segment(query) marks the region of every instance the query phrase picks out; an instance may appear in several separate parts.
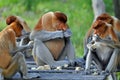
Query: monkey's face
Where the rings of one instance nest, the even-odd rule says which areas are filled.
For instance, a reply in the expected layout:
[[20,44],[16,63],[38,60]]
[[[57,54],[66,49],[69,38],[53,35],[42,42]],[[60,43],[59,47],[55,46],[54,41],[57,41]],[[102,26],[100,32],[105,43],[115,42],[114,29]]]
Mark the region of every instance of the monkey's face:
[[96,34],[101,38],[105,38],[107,36],[106,33],[108,27],[107,27],[106,23],[100,20],[99,21],[95,21],[97,22],[93,25],[94,33],[95,34]]

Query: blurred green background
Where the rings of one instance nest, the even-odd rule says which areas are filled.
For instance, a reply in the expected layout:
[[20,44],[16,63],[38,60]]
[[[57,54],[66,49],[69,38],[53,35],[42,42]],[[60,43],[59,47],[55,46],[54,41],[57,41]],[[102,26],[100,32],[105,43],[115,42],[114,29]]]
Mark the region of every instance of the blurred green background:
[[[92,4],[91,0],[0,0],[0,31],[4,28],[6,27],[5,19],[9,16],[12,15],[16,15],[22,17],[27,23],[30,27],[32,29],[37,23],[41,16],[42,15],[47,12],[52,11],[60,11],[66,14],[68,18],[68,24],[71,29],[72,33],[73,33],[71,39],[73,44],[75,48],[77,58],[78,57],[82,57],[83,55],[83,43],[84,37],[86,33],[90,27],[94,18],[93,10],[92,8]],[[112,0],[104,0],[104,1],[106,8],[106,12],[107,12],[112,15],[114,15],[113,4]],[[118,80],[120,79],[118,76]]]
[[[52,11],[60,11],[66,14],[68,18],[68,22],[67,22],[72,31],[73,34],[71,38],[73,44],[75,48],[77,58],[78,57],[82,57],[83,55],[83,41],[85,34],[91,25],[94,18],[94,16],[92,6],[91,0],[0,0],[0,31],[7,26],[6,25],[5,21],[6,17],[10,16],[11,15],[16,15],[22,17],[28,24],[31,28],[31,29],[36,25],[38,21],[41,16],[42,15],[47,12]],[[109,14],[114,15],[113,8],[112,0],[104,0],[106,6],[106,10]]]

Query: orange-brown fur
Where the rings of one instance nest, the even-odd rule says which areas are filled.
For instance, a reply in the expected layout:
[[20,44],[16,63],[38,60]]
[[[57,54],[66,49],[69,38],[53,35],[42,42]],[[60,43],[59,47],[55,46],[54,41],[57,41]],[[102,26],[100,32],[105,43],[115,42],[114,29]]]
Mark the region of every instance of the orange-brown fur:
[[[120,21],[117,19],[113,17],[106,13],[104,13],[99,16],[97,18],[93,23],[91,27],[88,31],[87,36],[86,34],[86,39],[93,33],[97,34],[102,38],[104,38],[110,35],[111,36],[113,41],[118,42],[119,42],[119,38],[118,38],[116,33],[114,32],[118,31],[116,32],[120,32]],[[107,25],[105,24],[107,23],[113,25],[110,27]]]
[[[19,20],[16,16],[11,16],[6,19],[6,24],[7,22],[8,26],[0,32],[0,68],[4,69],[3,70],[3,74],[2,72],[3,76],[7,77],[11,75],[13,75],[13,72],[14,74],[18,68],[17,66],[19,65],[20,64],[16,65],[18,63],[14,62],[13,57],[10,53],[14,50],[16,49],[16,37],[20,37],[22,35],[21,31],[23,30],[23,26],[22,26],[20,21]],[[17,69],[15,68],[17,67]],[[29,31],[29,28],[28,29]]]
[[[45,14],[40,18],[40,19],[34,29],[35,30],[44,30],[51,31],[62,30],[66,30],[68,27],[67,23],[66,25],[67,17],[64,13],[58,12],[53,12],[55,13],[50,12]],[[54,25],[56,26],[53,26]]]
[[107,36],[111,36],[111,38],[114,42],[118,43],[119,41],[119,40],[116,34],[113,29],[112,25],[106,25],[108,24],[103,21],[99,20],[98,20],[94,22],[96,23],[92,25],[94,26],[92,26],[94,30],[94,34],[96,34],[102,38],[103,39],[107,37]]
[[[68,26],[66,22],[67,22],[67,17],[64,13],[58,12],[49,12],[47,13],[42,16],[37,24],[34,29],[36,31],[44,30],[49,31],[54,31],[61,30],[66,31],[64,30],[68,29]],[[45,44],[48,48],[52,54],[55,60],[57,60],[59,56],[65,45],[65,40],[63,39],[53,39],[55,40],[50,40],[45,42]]]

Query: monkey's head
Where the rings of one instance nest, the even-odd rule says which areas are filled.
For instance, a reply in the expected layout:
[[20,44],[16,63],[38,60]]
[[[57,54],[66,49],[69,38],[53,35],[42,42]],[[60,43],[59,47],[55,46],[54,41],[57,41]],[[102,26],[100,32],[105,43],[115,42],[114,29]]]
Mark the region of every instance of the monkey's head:
[[100,16],[98,16],[96,20],[101,20],[106,22],[112,25],[113,25],[113,19],[109,14],[105,13],[101,14]]
[[52,31],[61,30],[65,30],[69,27],[68,26],[66,23],[67,21],[67,17],[64,13],[60,12],[49,12],[45,14],[40,18],[40,20],[37,25],[36,24],[35,30],[43,30]]
[[108,34],[109,30],[108,32],[109,27],[113,26],[112,25],[107,23],[106,22],[101,20],[97,20],[97,22],[96,20],[92,26],[93,30],[94,30],[94,34],[96,34],[102,38],[105,38],[109,33]]
[[6,20],[6,24],[9,26],[6,26],[10,29],[14,30],[14,31],[16,35],[16,37],[18,37],[22,35],[22,31],[25,30],[26,32],[30,32],[30,29],[24,20],[18,16],[9,16]]

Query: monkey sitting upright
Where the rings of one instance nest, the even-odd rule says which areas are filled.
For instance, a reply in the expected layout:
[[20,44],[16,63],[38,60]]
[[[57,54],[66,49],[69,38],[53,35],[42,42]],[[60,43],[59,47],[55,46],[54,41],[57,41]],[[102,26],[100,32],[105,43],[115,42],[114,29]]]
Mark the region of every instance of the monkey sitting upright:
[[3,76],[3,77],[7,78],[11,78],[12,76],[18,72],[20,72],[22,77],[25,78],[27,78],[27,67],[25,61],[24,55],[20,52],[18,52],[12,56],[12,52],[20,47],[17,47],[16,42],[16,37],[20,37],[22,34],[22,30],[24,30],[28,32],[30,31],[30,29],[27,25],[26,22],[19,17],[17,16],[10,16],[6,19],[6,24],[7,22],[8,26],[0,32],[0,67],[1,71],[0,71]]
[[71,61],[75,58],[75,53],[74,48],[70,40],[71,32],[66,22],[67,22],[67,17],[64,13],[60,12],[49,12],[47,13],[42,16],[37,24],[33,30],[30,35],[30,39],[33,40],[34,40],[33,55],[34,59],[37,64],[37,65],[42,66],[46,64],[50,65],[51,66],[61,66],[65,64],[63,63],[68,63],[68,61],[63,60],[67,58],[70,62]]
[[[109,14],[104,13],[97,17],[97,18],[93,23],[87,34],[88,35],[84,38],[86,38],[85,43],[84,45],[86,46],[85,49],[85,54],[84,58],[86,59],[86,65],[85,69],[87,70],[90,69],[90,65],[92,61],[92,60],[97,64],[97,68],[100,70],[103,70],[111,72],[111,73],[113,80],[117,80],[114,78],[116,78],[114,72],[116,71],[118,71],[116,70],[120,68],[120,61],[119,63],[120,57],[119,59],[120,55],[120,40],[119,42],[120,38],[120,20],[114,17],[109,15]],[[100,38],[100,40],[96,38],[96,39],[93,38],[95,34],[96,35]]]
[[85,70],[90,70],[91,64],[93,60],[94,62],[95,63],[98,70],[101,71],[110,72],[110,74],[108,78],[111,80],[112,78],[112,80],[116,80],[116,71],[119,71],[120,69],[120,44],[114,44],[114,41],[107,39],[106,40],[102,39],[98,36],[97,35],[93,35],[92,40],[92,42],[88,43],[87,46],[89,50],[87,55],[86,57],[86,61]]

